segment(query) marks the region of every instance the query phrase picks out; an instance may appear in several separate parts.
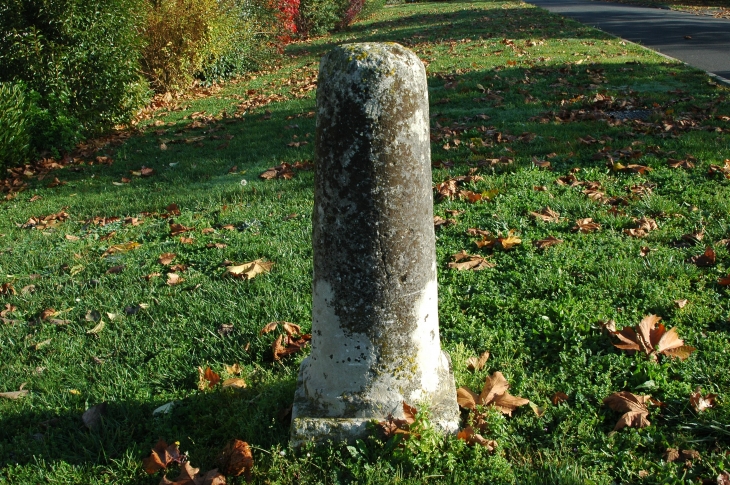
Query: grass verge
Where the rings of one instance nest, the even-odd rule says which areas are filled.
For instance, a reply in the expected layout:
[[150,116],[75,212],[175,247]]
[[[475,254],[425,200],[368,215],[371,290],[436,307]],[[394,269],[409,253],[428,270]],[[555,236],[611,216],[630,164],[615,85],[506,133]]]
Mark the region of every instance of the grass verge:
[[[344,32],[290,47],[283,67],[163,108],[120,145],[107,145],[44,177],[27,180],[29,188],[0,206],[0,271],[4,320],[0,330],[0,391],[31,390],[19,400],[0,399],[0,483],[158,483],[160,476],[146,476],[140,462],[159,438],[179,442],[194,466],[209,470],[226,442],[236,437],[252,444],[258,483],[606,483],[621,482],[674,483],[712,477],[729,468],[729,289],[718,282],[730,268],[730,181],[721,169],[730,155],[728,90],[711,82],[704,73],[669,61],[638,47],[520,2],[486,1],[408,4],[387,8]],[[413,49],[428,65],[434,185],[462,175],[481,175],[460,188],[485,196],[476,204],[460,197],[436,199],[435,214],[456,222],[438,229],[441,341],[453,360],[458,385],[478,389],[488,374],[500,370],[512,385],[510,391],[546,408],[541,418],[525,406],[508,418],[487,409],[488,438],[498,441],[495,453],[431,434],[423,422],[421,437],[395,447],[375,441],[296,454],[287,449],[288,424],[278,416],[292,402],[300,356],[272,363],[270,347],[275,335],[258,333],[267,322],[284,320],[310,327],[312,172],[299,169],[291,180],[258,178],[267,167],[313,160],[314,81],[319,57],[335,44],[361,41],[396,41]],[[627,355],[614,347],[599,322],[614,319],[618,328],[636,325],[646,314],[657,314],[697,351],[684,361]],[[601,403],[606,396],[620,390],[652,395],[665,405],[651,410],[649,427],[611,432],[619,416]],[[198,391],[198,366],[222,373],[233,363],[240,364],[247,388]],[[245,282],[223,276],[226,265],[258,259],[274,262],[272,271]],[[449,270],[450,256],[462,250],[486,257],[497,266],[477,272]],[[510,250],[479,248],[470,227],[505,237],[511,231],[523,241]],[[698,414],[689,404],[690,393],[697,387],[719,395],[717,406]],[[667,448],[696,449],[703,459],[669,463],[662,457]],[[85,410],[104,401],[108,405],[99,425],[89,430],[80,419]],[[468,373],[465,360],[486,349],[492,354],[483,371]],[[658,225],[641,239],[627,234],[643,216]],[[601,226],[596,232],[573,231],[576,221],[588,217]],[[692,263],[708,246],[716,252],[713,266]],[[548,206],[560,214],[554,223],[530,215]],[[534,244],[552,234],[564,243],[542,250]],[[176,270],[158,261],[162,253],[175,253]],[[171,235],[171,220],[193,230]],[[570,398],[556,406],[549,400],[559,390]],[[168,286],[168,272],[177,272],[185,281]],[[170,412],[153,414],[154,409],[175,401]]]

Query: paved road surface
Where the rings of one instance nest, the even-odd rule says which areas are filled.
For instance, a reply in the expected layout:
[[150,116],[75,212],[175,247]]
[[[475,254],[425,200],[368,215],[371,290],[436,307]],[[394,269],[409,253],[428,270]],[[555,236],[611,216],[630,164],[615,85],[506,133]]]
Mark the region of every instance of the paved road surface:
[[[597,0],[524,0],[530,3],[612,34],[637,43],[669,56],[679,59],[693,66],[730,80],[730,20],[689,14],[670,10],[634,6]],[[690,41],[684,38],[691,35]]]

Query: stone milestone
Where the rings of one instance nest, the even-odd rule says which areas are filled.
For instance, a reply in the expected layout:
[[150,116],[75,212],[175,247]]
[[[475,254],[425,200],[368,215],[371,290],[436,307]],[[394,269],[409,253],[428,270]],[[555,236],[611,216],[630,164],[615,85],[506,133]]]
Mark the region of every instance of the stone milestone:
[[402,402],[429,411],[430,421],[442,431],[454,433],[458,428],[459,414],[450,357],[440,347],[427,88],[425,68],[416,55],[398,44],[363,43],[338,46],[322,58],[318,74],[317,105],[315,198],[313,217],[313,279],[312,352],[301,364],[292,416],[292,443],[296,446],[308,441],[351,441],[367,433],[366,424],[370,421],[403,416]]

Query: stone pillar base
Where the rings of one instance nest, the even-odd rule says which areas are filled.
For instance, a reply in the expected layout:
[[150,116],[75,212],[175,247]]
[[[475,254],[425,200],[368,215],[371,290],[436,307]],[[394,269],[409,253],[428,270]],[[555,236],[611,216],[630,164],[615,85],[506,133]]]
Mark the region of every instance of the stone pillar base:
[[[347,417],[327,416],[325,412],[313,405],[302,390],[306,388],[302,384],[303,372],[306,367],[306,360],[300,370],[292,413],[291,434],[291,445],[296,448],[308,443],[325,444],[330,441],[334,444],[346,443],[350,444],[369,435],[369,423],[377,423],[387,419],[388,413],[370,416]],[[438,369],[439,381],[438,389],[423,402],[406,402],[420,410],[424,402],[428,407],[429,423],[444,434],[456,434],[459,428],[461,419],[458,407],[455,403],[456,391],[450,356],[442,351],[442,366]],[[402,418],[402,401],[392,404],[393,408],[390,412],[397,418]],[[370,402],[383,400],[386,396],[376,395],[365,399]],[[372,409],[370,405],[362,407]],[[377,407],[382,409],[382,405]]]

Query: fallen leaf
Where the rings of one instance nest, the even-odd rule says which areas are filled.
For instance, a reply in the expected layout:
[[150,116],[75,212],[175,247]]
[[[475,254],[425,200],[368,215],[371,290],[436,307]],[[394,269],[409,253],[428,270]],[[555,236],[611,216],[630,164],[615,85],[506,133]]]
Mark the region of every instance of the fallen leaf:
[[243,474],[248,482],[251,480],[251,474],[253,466],[253,458],[251,450],[249,446],[246,442],[237,439],[228,443],[222,452],[218,460],[222,470],[225,475],[239,476]]
[[0,398],[3,398],[12,400],[16,400],[26,396],[29,394],[29,390],[25,389],[24,388],[23,390],[21,385],[21,389],[17,391],[5,392],[0,392]]
[[709,393],[703,396],[700,387],[697,387],[695,391],[690,395],[690,404],[698,413],[710,408],[714,407],[717,398],[717,394],[713,394]]
[[568,395],[560,391],[556,391],[551,398],[551,402],[556,406],[561,403],[566,402],[568,401],[569,397]]
[[112,254],[133,250],[141,246],[141,244],[136,242],[129,242],[121,244],[111,246],[103,253],[102,257],[108,256]]
[[222,337],[226,337],[232,334],[234,330],[234,325],[232,324],[222,324],[218,327],[217,331]]
[[198,367],[199,380],[198,385],[198,389],[202,391],[207,389],[212,388],[220,381],[220,376],[216,373],[208,366],[204,371],[202,367]]
[[46,346],[51,343],[52,339],[50,338],[43,341],[37,343],[32,346],[32,347],[34,350],[38,350],[45,346]]
[[466,388],[460,387],[457,391],[457,401],[460,406],[466,409],[475,410],[477,405],[494,406],[504,414],[511,415],[514,410],[518,407],[528,404],[529,400],[519,397],[510,395],[507,391],[509,385],[501,372],[497,371],[486,378],[484,386],[481,393],[477,394]]
[[674,301],[675,305],[680,309],[684,308],[689,302],[687,299],[680,299]]
[[242,371],[242,369],[238,363],[236,363],[230,366],[226,365],[225,366],[225,372],[232,375],[239,375]]
[[473,356],[467,359],[467,366],[468,370],[472,371],[472,372],[481,370],[485,365],[490,355],[489,351],[484,351],[479,357]]
[[496,441],[492,440],[488,440],[483,437],[475,431],[473,427],[469,426],[461,430],[457,434],[457,438],[464,441],[470,445],[478,445],[486,447],[489,451],[493,451],[497,445]]
[[716,262],[716,253],[711,247],[707,247],[705,251],[702,255],[696,255],[691,257],[688,261],[689,262],[696,265],[700,267],[707,267],[714,266]]
[[622,350],[643,352],[646,356],[656,360],[658,355],[661,354],[684,361],[696,348],[684,345],[684,341],[679,338],[675,328],[667,330],[663,324],[657,325],[662,318],[656,315],[647,315],[635,328],[625,327],[617,332],[608,330],[611,335],[619,339],[620,343],[612,344]]
[[167,273],[167,279],[166,284],[170,286],[178,285],[179,284],[186,280],[176,273]]
[[224,388],[228,387],[237,388],[239,389],[246,388],[246,384],[244,379],[240,378],[228,378],[223,381],[222,386]]
[[539,406],[531,401],[530,400],[529,404],[531,408],[538,418],[543,416],[545,412],[545,408]]
[[437,227],[453,225],[457,224],[457,221],[453,219],[446,219],[439,216],[434,216],[433,220],[434,222],[434,227],[439,228]]
[[184,237],[180,237],[180,239],[179,239],[182,244],[192,244],[194,243],[194,239],[192,238]]
[[674,448],[668,448],[664,454],[664,458],[667,463],[679,460],[684,462],[696,460],[701,460],[701,456],[698,451],[689,449],[681,450]]
[[396,418],[390,413],[384,421],[377,423],[377,426],[387,440],[388,439],[399,434],[406,439],[411,436],[410,427],[415,421],[417,411],[415,407],[409,405],[404,401],[402,404],[403,418]]
[[179,464],[185,461],[186,457],[185,455],[180,453],[177,442],[170,445],[168,445],[164,440],[160,439],[152,451],[149,457],[143,459],[143,467],[148,474],[153,474],[160,470],[165,470],[170,464],[175,463]]
[[288,322],[281,322],[282,326],[284,330],[288,336],[300,335],[301,333],[301,329],[299,325]]
[[106,274],[117,274],[121,273],[124,269],[126,265],[119,265],[111,267],[106,271]]
[[571,229],[574,231],[578,231],[582,233],[590,233],[595,231],[600,230],[601,226],[600,224],[593,222],[593,218],[585,218],[581,219],[576,219],[576,225]]
[[98,322],[101,318],[101,313],[96,310],[88,310],[85,316],[85,320],[91,322]]
[[549,222],[556,223],[560,221],[560,214],[552,209],[548,206],[543,209],[539,212],[530,212],[530,215],[545,222]]
[[87,428],[92,429],[96,428],[101,422],[101,418],[106,411],[107,406],[106,401],[102,403],[89,408],[84,412],[82,416],[82,420],[84,424]]
[[161,273],[157,272],[153,273],[152,273],[145,276],[145,280],[149,281],[154,278],[160,277],[162,276]]
[[464,249],[462,251],[451,256],[455,260],[447,265],[449,268],[461,271],[464,270],[468,270],[479,271],[488,268],[492,268],[497,265],[488,261],[483,257],[479,255],[468,255]]
[[165,265],[170,265],[172,261],[176,256],[176,254],[172,253],[164,253],[159,256],[158,261],[160,264]]
[[311,335],[305,334],[298,339],[292,338],[294,337],[280,335],[272,344],[272,351],[274,360],[279,360],[284,357],[291,355],[300,351],[308,344],[311,339]]
[[97,335],[103,330],[105,326],[105,322],[101,319],[98,324],[91,329],[86,332],[86,334],[93,335]]
[[544,249],[561,243],[565,241],[554,237],[551,235],[544,239],[540,240],[534,241],[534,245],[539,249]]
[[604,404],[608,405],[612,410],[624,413],[614,427],[615,432],[627,426],[639,428],[648,427],[650,423],[647,418],[649,413],[646,402],[650,400],[652,396],[639,396],[627,391],[621,391],[612,394],[603,400]]
[[260,259],[258,259],[252,262],[245,263],[241,265],[229,266],[226,269],[225,275],[248,280],[252,279],[258,275],[268,273],[271,269],[274,263],[272,262],[266,262]]
[[267,324],[260,330],[260,335],[265,335],[263,334],[269,333],[273,331],[277,328],[279,323],[278,321],[274,321]]
[[77,236],[69,234],[66,234],[65,237],[67,240],[72,241],[77,241],[81,239]]
[[179,235],[185,232],[189,232],[195,229],[192,227],[188,227],[178,223],[171,223],[170,226],[170,235],[174,237],[175,236]]

